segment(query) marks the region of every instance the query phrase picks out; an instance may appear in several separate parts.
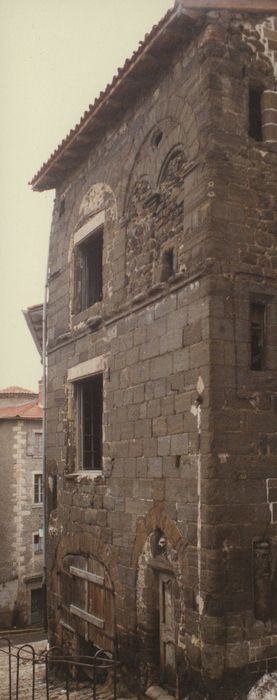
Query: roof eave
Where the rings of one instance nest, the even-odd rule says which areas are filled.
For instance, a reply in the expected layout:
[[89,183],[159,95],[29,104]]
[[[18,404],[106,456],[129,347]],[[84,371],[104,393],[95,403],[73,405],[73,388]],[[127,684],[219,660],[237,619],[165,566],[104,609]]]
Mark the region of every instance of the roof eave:
[[[25,310],[22,310],[22,312],[26,321],[28,327],[33,339],[40,356],[41,358],[42,356],[42,343],[41,343],[36,329],[32,319],[32,309],[35,307],[30,307]],[[42,318],[42,305],[36,305],[38,306],[34,308],[40,309],[41,306],[41,320]],[[42,319],[41,322],[42,324]]]
[[[195,16],[190,16],[190,11],[177,4],[174,9],[170,10],[160,23],[152,38],[146,40],[144,48],[139,48],[134,58],[126,62],[124,68],[119,71],[118,75],[100,96],[74,129],[68,135],[40,170],[30,183],[34,191],[42,191],[55,188],[66,173],[78,167],[87,153],[86,134],[90,148],[93,144],[93,139],[98,140],[101,133],[105,130],[106,122],[110,120],[111,114],[116,115],[120,114],[126,110],[124,102],[115,104],[115,97],[122,97],[122,93],[125,87],[125,102],[126,104],[126,90],[128,94],[128,106],[131,98],[137,96],[137,82],[131,88],[131,82],[140,73],[139,69],[143,67],[144,79],[141,72],[141,82],[145,83],[146,67],[146,62],[152,63],[156,62],[156,69],[153,73],[153,81],[161,68],[161,55],[164,48],[160,43],[167,33],[169,45],[170,43],[170,30],[177,32],[177,27],[180,22],[179,44],[186,39],[184,31],[187,27],[191,39],[191,28],[196,22]],[[156,57],[151,56],[151,52],[155,47],[161,54]],[[174,43],[171,36],[172,50],[179,46],[175,36]],[[78,155],[73,151],[75,147],[83,149],[83,153]],[[201,23],[201,15],[197,14],[197,19]]]

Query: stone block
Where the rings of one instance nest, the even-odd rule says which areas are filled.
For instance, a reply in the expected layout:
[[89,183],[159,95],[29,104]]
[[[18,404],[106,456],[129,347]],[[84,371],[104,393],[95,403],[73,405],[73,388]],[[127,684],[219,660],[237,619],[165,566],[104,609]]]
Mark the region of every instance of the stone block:
[[172,372],[172,355],[169,353],[151,360],[150,363],[150,379],[154,380],[166,377]]
[[171,450],[170,450],[172,455],[183,455],[188,453],[188,434],[186,433],[178,433],[180,434],[173,435],[171,438]]
[[162,476],[162,461],[161,457],[149,457],[148,462],[148,476],[151,478],[161,478]]

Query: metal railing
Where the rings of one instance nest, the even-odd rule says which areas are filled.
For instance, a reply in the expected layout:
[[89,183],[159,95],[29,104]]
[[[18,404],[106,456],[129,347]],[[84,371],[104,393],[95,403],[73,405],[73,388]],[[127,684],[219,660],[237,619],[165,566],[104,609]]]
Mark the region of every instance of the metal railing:
[[[100,649],[92,656],[78,655],[64,655],[62,648],[57,646],[51,647],[38,655],[32,644],[24,644],[19,647],[12,645],[10,639],[2,637],[0,641],[0,653],[7,655],[8,669],[8,693],[7,700],[20,700],[21,692],[24,688],[24,680],[22,676],[22,665],[29,661],[31,668],[31,672],[28,687],[32,700],[36,698],[37,677],[36,672],[38,668],[44,667],[45,673],[44,696],[46,700],[51,700],[51,688],[57,692],[57,685],[53,685],[52,677],[58,677],[60,690],[65,692],[66,700],[70,700],[74,687],[74,682],[81,672],[86,673],[86,687],[92,689],[92,699],[97,700],[104,684],[108,678],[111,685],[111,692],[110,696],[113,700],[117,699],[117,675],[119,662],[111,656],[110,652]],[[15,674],[12,673],[12,660],[14,660],[15,668]],[[40,684],[40,691],[39,700],[43,700]]]

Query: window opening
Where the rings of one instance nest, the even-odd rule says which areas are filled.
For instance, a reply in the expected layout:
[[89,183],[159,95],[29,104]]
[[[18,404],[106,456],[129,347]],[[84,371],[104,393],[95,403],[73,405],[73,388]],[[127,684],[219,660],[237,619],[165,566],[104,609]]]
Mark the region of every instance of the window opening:
[[251,344],[251,369],[257,371],[262,371],[265,367],[265,306],[262,304],[256,303],[250,305],[250,322]]
[[81,310],[85,309],[102,299],[102,267],[103,245],[103,230],[89,237],[88,239],[78,246],[77,266],[79,267],[81,292],[80,304]]
[[52,476],[52,508],[53,510],[57,508],[57,476],[58,475],[54,474]]
[[34,435],[34,454],[33,452],[34,457],[41,457],[42,455],[42,432],[35,432]]
[[174,273],[174,250],[173,248],[169,248],[163,253],[162,262],[161,281],[167,281]]
[[152,136],[151,141],[152,147],[157,148],[158,148],[159,145],[163,137],[163,134],[162,130],[158,129],[160,130],[156,130]]
[[269,542],[265,541],[258,542],[255,542],[253,547],[254,567],[254,608],[255,616],[257,620],[267,621],[271,616],[272,601],[271,588],[271,555]]
[[89,379],[82,382],[78,385],[78,406],[79,416],[78,423],[80,431],[79,440],[80,466],[86,470],[100,470],[102,467],[102,424],[103,402],[103,378],[102,374],[98,374]]
[[38,532],[39,533],[35,533],[33,538],[34,548],[34,553],[37,554],[42,553],[43,549],[43,539],[42,535]]
[[61,218],[65,212],[65,199],[63,196],[60,201],[59,214],[59,218]]
[[35,589],[31,590],[31,624],[39,624],[42,622],[43,600],[42,594],[42,590],[41,588],[39,589]]
[[251,88],[249,92],[249,136],[258,141],[262,141],[262,123],[261,104],[261,100],[262,92],[263,91]]
[[43,499],[43,487],[42,474],[34,474],[34,503],[42,503]]

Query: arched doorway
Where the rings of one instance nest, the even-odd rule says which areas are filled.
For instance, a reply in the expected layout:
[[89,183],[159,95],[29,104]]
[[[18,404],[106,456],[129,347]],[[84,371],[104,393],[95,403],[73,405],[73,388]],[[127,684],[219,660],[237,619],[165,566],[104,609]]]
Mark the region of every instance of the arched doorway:
[[178,558],[176,550],[172,548],[163,531],[157,528],[148,536],[138,562],[137,588],[136,593],[137,617],[137,626],[140,643],[141,663],[147,676],[146,683],[156,683],[174,691],[176,686],[176,651],[180,618],[180,601],[179,586],[177,581],[178,573]]
[[65,556],[63,560],[63,566],[60,573],[62,608],[62,617],[60,624],[68,630],[71,629],[74,634],[79,651],[91,654],[94,649],[103,649],[115,655],[116,645],[116,629],[115,620],[114,589],[108,572],[104,564],[92,556],[87,556],[72,553]]

